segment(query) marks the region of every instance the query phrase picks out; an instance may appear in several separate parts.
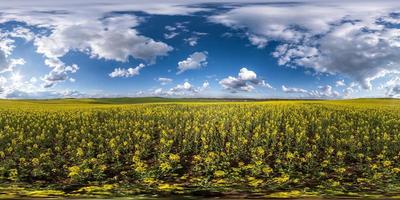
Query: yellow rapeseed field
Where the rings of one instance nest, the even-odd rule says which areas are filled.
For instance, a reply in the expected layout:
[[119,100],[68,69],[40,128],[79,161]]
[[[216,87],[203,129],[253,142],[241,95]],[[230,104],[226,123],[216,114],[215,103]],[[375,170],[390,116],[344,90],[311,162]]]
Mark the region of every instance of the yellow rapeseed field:
[[315,191],[333,190],[342,192],[383,191],[396,190],[400,184],[400,102],[395,100],[351,100],[347,101],[280,101],[258,102],[151,103],[147,104],[95,104],[84,102],[64,102],[58,103],[18,101],[0,101],[0,183],[37,183],[60,186],[74,185],[79,184],[83,186],[97,185],[107,191],[120,185],[138,185],[151,191],[183,191],[187,188],[235,188],[248,191],[284,191],[288,190]]

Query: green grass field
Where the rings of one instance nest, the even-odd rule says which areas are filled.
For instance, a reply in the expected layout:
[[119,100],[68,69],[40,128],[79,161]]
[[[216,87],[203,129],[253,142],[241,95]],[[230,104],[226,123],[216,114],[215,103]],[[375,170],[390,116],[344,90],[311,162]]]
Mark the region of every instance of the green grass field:
[[205,196],[270,198],[339,197],[398,198],[400,188],[400,100],[392,99],[319,100],[247,100],[138,98],[111,98],[107,99],[13,100],[0,100],[0,198],[45,197],[124,197],[145,194],[174,195]]

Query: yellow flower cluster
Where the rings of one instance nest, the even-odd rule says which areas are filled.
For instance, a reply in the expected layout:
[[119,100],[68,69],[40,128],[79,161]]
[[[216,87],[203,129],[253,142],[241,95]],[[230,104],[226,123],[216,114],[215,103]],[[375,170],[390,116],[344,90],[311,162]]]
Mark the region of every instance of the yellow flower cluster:
[[305,183],[309,187],[355,187],[360,184],[363,188],[376,187],[382,182],[398,183],[400,173],[399,153],[400,139],[400,106],[364,104],[355,104],[347,102],[296,102],[270,102],[256,103],[219,103],[108,105],[60,105],[48,106],[44,104],[20,104],[0,106],[0,180],[11,181],[45,180],[51,182],[62,180],[86,183],[95,181],[108,182],[124,182],[152,185],[163,182],[157,189],[170,190],[179,186],[167,181],[183,182],[201,186],[218,185],[245,185],[256,188],[270,187],[274,188]]

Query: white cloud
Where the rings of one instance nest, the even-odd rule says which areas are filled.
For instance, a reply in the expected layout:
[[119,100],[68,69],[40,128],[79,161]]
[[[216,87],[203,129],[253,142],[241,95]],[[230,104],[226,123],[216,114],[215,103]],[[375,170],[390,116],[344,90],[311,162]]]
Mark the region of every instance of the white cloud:
[[201,90],[205,90],[205,89],[209,88],[209,82],[207,81],[205,81],[202,86]]
[[4,93],[3,96],[4,98],[17,99],[36,99],[53,98],[57,98],[55,97],[54,96],[54,92],[29,92],[18,90],[12,90]]
[[24,59],[20,58],[16,59],[15,58],[11,58],[11,55],[15,47],[14,43],[16,42],[14,40],[9,38],[9,33],[6,33],[0,32],[0,73],[8,72],[12,72],[16,67],[20,65],[24,65],[26,63]]
[[161,84],[162,85],[166,85],[172,82],[174,80],[170,78],[159,77],[161,78],[158,78],[158,80]]
[[[59,9],[51,9],[52,6],[57,7],[58,3],[49,2],[48,4],[35,3],[35,9],[26,6],[27,2],[15,6],[13,10],[1,9],[4,4],[0,5],[0,9],[2,16],[0,23],[4,23],[10,21],[19,21],[28,25],[17,27],[8,32],[0,33],[0,51],[5,52],[5,57],[9,57],[14,47],[12,38],[21,38],[27,41],[33,41],[38,53],[43,54],[46,60],[45,64],[52,68],[50,72],[42,78],[45,87],[50,87],[69,78],[69,73],[75,73],[67,70],[77,65],[71,64],[69,68],[62,60],[63,56],[72,51],[77,51],[88,54],[92,58],[120,61],[125,62],[132,58],[142,60],[149,63],[154,63],[159,56],[166,56],[173,48],[162,42],[156,41],[141,34],[134,28],[144,20],[132,15],[121,15],[108,13],[116,10],[110,9],[127,4],[122,2],[114,2],[108,5],[112,8],[103,7],[99,4],[94,4],[89,7],[85,5],[79,6],[73,2],[64,4],[62,12],[54,11]],[[10,58],[5,65],[3,61],[4,56],[0,52],[0,71],[10,66]],[[29,29],[32,27],[42,29],[39,33],[35,34]],[[155,6],[159,8],[164,6]],[[156,12],[158,11],[148,8]]]
[[159,88],[153,91],[153,95],[160,96],[191,96],[198,95],[209,88],[209,84],[208,81],[205,81],[202,85],[201,87],[196,87],[187,81],[186,80],[183,84],[179,84],[174,87],[173,87],[168,90],[164,90],[161,88]]
[[296,6],[296,4],[285,6],[285,4],[277,5],[260,5],[240,6],[228,12],[209,17],[211,21],[223,24],[237,29],[248,28],[251,32],[249,36],[257,35],[259,37],[264,36],[265,38],[269,38],[273,40],[280,40],[296,42],[303,38],[303,32],[290,27],[297,25],[306,28],[310,31],[317,33],[329,30],[329,24],[334,22],[342,12],[341,10],[334,7],[330,10],[324,10],[323,7],[315,6],[311,4]]
[[287,87],[284,85],[282,85],[282,91],[286,93],[302,93],[307,94],[308,92],[307,90],[300,88],[291,87]]
[[38,82],[36,81],[38,81],[36,77],[32,77],[30,80],[30,83],[34,84]]
[[379,89],[381,89],[385,90],[385,94],[387,97],[391,97],[398,98],[400,97],[400,77],[395,77],[393,78],[392,78],[385,83],[381,85]]
[[399,84],[397,85],[396,85],[391,88],[390,89],[387,94],[388,96],[392,97],[396,97],[396,98],[400,97],[400,84]]
[[132,77],[138,75],[139,75],[141,69],[145,67],[146,66],[142,63],[140,64],[134,68],[130,68],[126,69],[122,68],[115,68],[114,71],[109,74],[109,76],[113,78],[120,77],[126,77],[124,78]]
[[180,32],[188,32],[188,30],[186,26],[187,22],[178,22],[171,26],[169,25],[165,26],[165,29],[169,32],[163,34],[165,39],[170,39],[174,38],[179,35],[180,35]]
[[52,70],[41,79],[44,81],[43,87],[48,88],[53,86],[57,83],[62,82],[68,79],[70,73],[76,73],[79,69],[79,67],[75,64],[73,64],[69,66],[67,66],[61,61],[57,58],[49,58],[45,60],[45,64],[52,68]]
[[0,50],[2,53],[4,58],[10,56],[15,47],[14,42],[15,42],[14,40],[9,38],[8,35],[8,34],[0,32]]
[[260,49],[264,48],[267,45],[268,41],[265,37],[261,37],[256,35],[251,34],[248,36],[249,38],[250,43]]
[[196,31],[191,34],[193,35],[189,37],[184,39],[185,42],[190,46],[196,46],[198,43],[198,39],[199,41],[200,37],[207,35],[208,35],[208,33],[200,32],[196,32]]
[[[76,72],[79,68],[76,64],[64,64],[62,57],[72,51],[79,51],[87,54],[94,58],[126,61],[130,58],[140,59],[153,64],[157,57],[166,55],[173,49],[168,45],[145,36],[138,32],[135,27],[144,21],[140,18],[130,15],[110,14],[115,11],[140,11],[152,14],[176,15],[174,14],[186,15],[207,9],[196,7],[188,7],[182,3],[166,2],[150,3],[143,1],[123,1],[117,0],[106,4],[101,0],[87,0],[83,5],[81,1],[72,0],[65,2],[42,0],[33,2],[16,0],[0,3],[0,10],[1,14],[0,23],[15,21],[26,25],[22,25],[4,33],[0,31],[0,71],[6,70],[11,73],[15,66],[21,64],[22,59],[15,59],[10,56],[14,47],[14,38],[21,38],[28,42],[33,41],[37,51],[45,56],[45,64],[51,67],[51,71],[39,79],[33,79],[29,81],[12,82],[8,79],[7,84],[1,86],[4,94],[14,94],[18,96],[25,96],[22,94],[38,93],[51,95],[48,89],[43,89],[40,85],[49,87],[66,80],[75,81],[69,75]],[[41,28],[37,33],[32,33],[31,28]]]
[[345,97],[349,97],[354,93],[359,91],[360,87],[360,85],[358,83],[352,82],[343,90],[343,96]]
[[184,39],[185,42],[191,46],[196,46],[198,43],[199,37],[195,36],[191,36],[191,37]]
[[49,91],[42,88],[38,83],[36,78],[34,77],[29,78],[31,79],[27,79],[19,72],[11,72],[7,74],[9,75],[0,76],[0,98],[47,98],[47,97],[51,98],[53,96],[49,94],[56,93],[53,91]]
[[233,93],[235,93],[239,91],[243,91],[248,92],[252,91],[254,88],[254,87],[243,80],[241,80],[235,77],[229,76],[228,78],[222,79],[219,83],[223,88],[229,90]]
[[30,29],[23,27],[15,27],[12,31],[7,34],[11,37],[18,38],[22,38],[26,41],[32,41],[36,36]]
[[192,54],[186,59],[182,61],[178,62],[178,74],[180,74],[188,70],[191,70],[198,69],[207,65],[207,54],[209,54],[205,51],[203,52],[196,52]]
[[161,88],[157,88],[159,89],[154,90],[153,94],[157,96],[159,95],[163,95],[163,89]]
[[177,28],[176,27],[167,25],[166,27],[165,25],[165,29],[171,32],[177,30]]
[[[278,64],[293,67],[299,66],[312,69],[320,73],[341,74],[356,81],[365,89],[371,89],[371,81],[391,73],[399,71],[400,55],[400,29],[392,24],[399,24],[399,19],[390,14],[400,9],[400,3],[396,1],[365,1],[361,7],[358,1],[300,1],[278,4],[251,4],[238,6],[224,13],[218,14],[209,18],[213,22],[220,23],[233,28],[243,30],[249,38],[250,42],[259,48],[265,46],[268,41],[276,41],[281,43],[273,54],[278,60]],[[391,27],[384,23],[392,23]]]
[[91,95],[84,93],[79,92],[75,90],[63,90],[57,91],[42,87],[41,84],[36,77],[32,77],[28,78],[23,75],[19,72],[12,72],[7,76],[0,76],[0,98],[26,99],[42,99],[61,98],[72,97],[77,98],[90,97],[94,96],[101,97],[107,96],[106,94],[96,95]]
[[179,33],[175,32],[172,32],[168,33],[164,33],[164,38],[167,39],[171,39],[179,35]]
[[400,34],[400,30],[395,30],[384,28],[381,30],[373,30],[363,25],[358,26],[347,23],[339,26],[336,30],[329,33],[319,40],[319,53],[308,57],[297,57],[290,56],[290,62],[304,66],[310,67],[319,72],[337,73],[345,75],[352,78],[362,85],[363,89],[371,89],[372,86],[370,82],[375,79],[399,70],[398,65],[400,62],[400,51],[398,51],[400,46],[396,45],[399,39]]
[[175,93],[185,91],[195,92],[195,90],[193,86],[188,82],[184,82],[183,84],[179,84],[175,87],[170,90]]
[[345,80],[340,80],[336,81],[336,87],[342,87],[346,86],[345,82],[343,81]]
[[[263,48],[271,41],[282,43],[273,55],[278,59],[279,64],[292,67],[300,66],[312,69],[319,73],[341,74],[365,88],[371,88],[371,81],[399,70],[400,54],[400,32],[397,25],[400,21],[389,13],[400,8],[398,1],[364,1],[362,6],[356,1],[327,1],[313,0],[309,1],[295,0],[291,2],[266,4],[234,4],[228,12],[223,11],[209,19],[215,22],[221,23],[234,28],[244,30],[251,44],[259,48]],[[0,23],[14,20],[27,23],[28,27],[33,26],[48,30],[40,35],[35,35],[26,28],[16,28],[0,37],[0,70],[13,71],[11,53],[14,48],[13,38],[22,38],[27,41],[34,41],[38,51],[46,56],[46,64],[53,70],[41,79],[50,85],[66,80],[71,80],[70,74],[75,72],[79,68],[72,63],[64,64],[62,57],[72,51],[79,51],[87,54],[94,58],[126,61],[131,58],[138,59],[151,63],[161,56],[167,55],[173,48],[168,45],[143,35],[135,29],[144,19],[129,15],[110,14],[113,11],[141,11],[152,14],[188,15],[205,9],[198,6],[188,6],[196,1],[175,2],[171,1],[158,1],[149,3],[143,0],[133,1],[116,0],[106,4],[100,0],[89,0],[84,4],[76,0],[65,2],[43,0],[32,2],[15,0],[4,2],[0,5],[1,16]],[[187,40],[190,45],[197,45],[197,39]],[[317,89],[321,93],[329,91],[328,87]],[[345,90],[354,90],[358,87],[343,86]],[[248,90],[254,86],[250,82]],[[231,77],[236,80],[240,77]],[[386,23],[391,23],[389,27]]]
[[164,43],[155,41],[153,39],[140,35],[136,30],[131,28],[139,25],[137,20],[134,16],[126,15],[121,16],[115,16],[98,21],[82,21],[67,25],[57,27],[49,36],[43,36],[35,40],[35,44],[38,49],[38,53],[42,53],[49,58],[58,58],[63,56],[71,50],[77,50],[89,54],[91,57],[96,58],[126,62],[130,56],[136,59],[140,59],[149,62],[154,62],[157,56],[165,56],[173,48]]
[[19,59],[10,59],[4,56],[2,56],[2,52],[0,50],[0,74],[7,72],[13,72],[17,66],[21,66],[26,64],[25,60],[21,58]]
[[29,21],[42,22],[50,20],[45,16],[52,15],[59,15],[54,17],[64,20],[66,16],[73,15],[77,20],[84,16],[96,18],[105,14],[117,11],[137,11],[159,15],[188,15],[196,12],[210,10],[206,8],[188,6],[193,3],[198,3],[198,1],[179,2],[159,0],[150,1],[144,0],[115,0],[111,2],[104,3],[104,0],[86,0],[83,5],[81,0],[59,1],[48,0],[26,1],[16,0],[14,1],[1,2],[0,9],[6,11],[3,13],[3,17],[0,21],[7,21],[12,18],[19,19],[24,18],[29,19],[29,16],[31,16]]
[[340,95],[339,92],[333,90],[332,87],[333,86],[328,85],[324,85],[326,86],[320,86],[317,88],[321,91],[317,92],[316,91],[316,95],[322,97],[338,97]]
[[7,92],[3,94],[3,98],[18,99],[45,99],[66,98],[84,98],[91,97],[91,95],[88,95],[75,90],[67,90],[59,92],[55,91],[33,91],[29,92],[29,91],[20,90],[16,89],[17,90],[7,91]]
[[241,68],[238,74],[238,77],[234,77],[230,76],[221,80],[219,83],[223,88],[233,93],[239,92],[241,91],[245,92],[249,92],[255,89],[254,86],[263,86],[272,89],[272,86],[271,86],[263,80],[257,78],[257,76],[255,72],[247,69],[248,68]]
[[284,85],[282,85],[282,91],[286,93],[294,94],[298,94],[303,98],[338,98],[340,95],[340,93],[332,89],[332,86],[328,85],[323,86],[319,86],[317,90],[308,90],[300,88],[292,87],[287,87]]
[[245,81],[249,81],[258,80],[257,77],[256,73],[253,71],[247,69],[247,68],[244,68],[240,69],[240,70],[238,74],[238,78]]
[[317,48],[313,47],[297,45],[293,45],[283,44],[284,45],[279,45],[276,49],[276,50],[272,55],[277,58],[278,58],[278,64],[280,65],[284,65],[294,67],[297,65],[306,65],[310,63],[315,59],[317,58],[319,51]]

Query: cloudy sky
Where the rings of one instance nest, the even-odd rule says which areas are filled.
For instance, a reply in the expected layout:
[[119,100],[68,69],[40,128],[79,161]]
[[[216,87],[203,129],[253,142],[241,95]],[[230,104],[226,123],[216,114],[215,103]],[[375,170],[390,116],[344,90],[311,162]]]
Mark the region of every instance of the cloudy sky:
[[226,0],[222,1],[202,0],[197,1],[161,0],[113,0],[62,1],[42,0],[33,1],[23,0],[1,1],[0,8],[0,98],[32,98],[154,96],[175,97],[224,97],[247,98],[330,98],[387,97],[400,97],[400,2],[395,0],[340,0],[332,1],[318,0],[262,1]]

